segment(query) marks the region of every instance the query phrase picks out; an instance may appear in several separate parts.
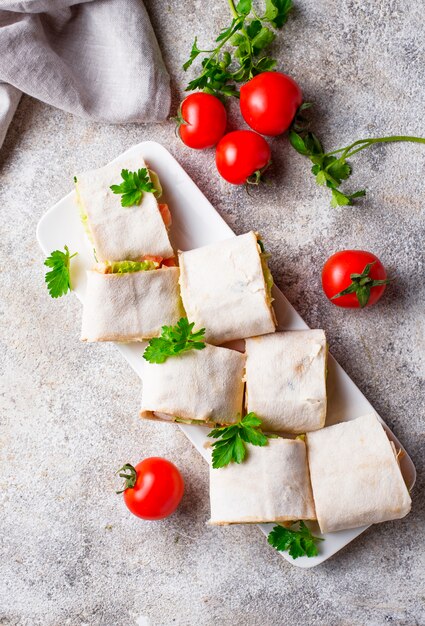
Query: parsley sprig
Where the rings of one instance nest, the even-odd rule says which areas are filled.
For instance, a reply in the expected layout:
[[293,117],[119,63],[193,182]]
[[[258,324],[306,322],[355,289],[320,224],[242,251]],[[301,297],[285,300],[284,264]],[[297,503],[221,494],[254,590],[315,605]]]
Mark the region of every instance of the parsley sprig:
[[348,294],[354,293],[359,301],[360,308],[364,308],[367,304],[369,300],[372,287],[384,285],[388,284],[392,279],[375,280],[369,276],[371,267],[377,262],[375,261],[366,265],[361,274],[356,273],[350,274],[351,284],[346,288],[332,297],[332,300]]
[[308,157],[313,164],[311,171],[315,176],[317,185],[328,187],[331,191],[331,207],[352,205],[355,199],[366,195],[366,190],[361,189],[351,193],[343,192],[340,188],[341,184],[349,178],[352,172],[351,165],[346,161],[359,152],[379,143],[408,142],[425,143],[425,138],[409,136],[391,136],[379,138],[368,138],[358,140],[345,147],[328,152],[324,151],[322,144],[314,133],[306,131],[296,132],[299,128],[296,122],[289,135],[290,143],[297,152]]
[[230,26],[222,30],[215,41],[216,47],[204,50],[198,47],[197,37],[195,38],[189,58],[183,65],[185,72],[192,64],[199,55],[203,55],[200,74],[188,83],[186,91],[201,90],[214,95],[234,96],[240,97],[235,83],[245,82],[261,72],[272,70],[276,65],[276,61],[262,53],[273,41],[276,37],[274,30],[279,29],[286,23],[289,13],[292,8],[292,0],[266,0],[264,14],[259,17],[252,7],[252,0],[240,0],[236,6],[234,0],[228,0],[229,7],[233,18]]
[[245,416],[238,422],[230,426],[217,427],[210,432],[207,436],[217,439],[212,445],[213,449],[212,456],[212,466],[214,469],[226,466],[232,462],[240,463],[246,458],[246,442],[256,446],[265,446],[268,442],[268,437],[275,437],[272,435],[265,436],[261,430],[261,420],[255,413],[251,412]]
[[49,293],[52,298],[60,297],[64,295],[72,289],[70,277],[70,260],[78,254],[76,253],[71,255],[67,246],[65,244],[64,251],[56,250],[49,255],[44,262],[44,265],[53,269],[45,273],[45,280]]
[[142,168],[134,172],[124,169],[121,171],[121,175],[123,182],[119,185],[111,185],[110,188],[114,194],[121,194],[121,207],[128,207],[140,204],[144,192],[155,192],[155,187],[150,178],[147,168]]
[[194,323],[190,323],[186,318],[181,318],[175,326],[162,326],[162,333],[160,337],[151,339],[143,355],[144,359],[151,363],[164,363],[168,358],[194,349],[201,350],[205,348],[205,328],[199,330],[193,333]]
[[[268,536],[268,543],[274,547],[279,551],[288,551],[290,556],[294,559],[302,556],[313,557],[318,555],[318,548],[316,544],[324,539],[312,535],[310,530],[302,520],[298,522],[293,522],[290,527],[286,527],[279,525],[274,527]],[[291,527],[298,523],[298,529]]]

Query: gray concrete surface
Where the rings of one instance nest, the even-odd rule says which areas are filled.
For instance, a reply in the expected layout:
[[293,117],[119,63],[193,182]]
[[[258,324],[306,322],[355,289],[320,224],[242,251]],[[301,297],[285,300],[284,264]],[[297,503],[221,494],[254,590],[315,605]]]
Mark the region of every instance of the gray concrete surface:
[[[174,137],[174,124],[114,126],[87,123],[25,97],[20,105],[0,155],[2,341],[0,573],[0,624],[7,626],[156,626],[185,625],[226,626],[317,625],[336,626],[425,625],[424,448],[423,378],[424,374],[424,227],[423,212],[425,147],[406,144],[377,149],[356,158],[352,185],[370,189],[367,198],[355,208],[330,209],[327,194],[315,185],[307,163],[289,148],[285,137],[272,141],[275,164],[271,184],[249,195],[222,182],[214,170],[213,152],[190,152]],[[324,565],[308,572],[293,567],[272,550],[256,528],[208,528],[207,466],[180,431],[138,420],[139,382],[113,346],[89,346],[79,343],[80,306],[73,296],[52,302],[43,283],[42,256],[35,240],[36,223],[47,208],[69,191],[73,171],[102,165],[134,143],[150,138],[161,142],[177,157],[220,213],[238,233],[258,228],[271,251],[275,280],[310,325],[326,328],[332,351],[408,449],[419,471],[412,513],[402,521],[375,526]],[[422,4],[396,0],[367,3],[297,0],[294,15],[273,49],[283,68],[300,82],[307,98],[316,101],[315,128],[330,149],[362,136],[398,133],[425,134],[423,119],[424,20]],[[115,490],[114,471],[123,463],[150,455],[162,455],[176,462],[185,476],[187,489],[181,508],[170,519],[156,523],[143,522],[128,514]],[[340,310],[327,303],[320,289],[320,268],[329,254],[346,246],[377,252],[396,279],[378,306],[360,313]],[[174,113],[186,80],[180,69],[196,32],[205,44],[228,19],[226,3],[195,0],[150,2],[147,6],[173,80]],[[232,126],[241,124],[234,107]]]

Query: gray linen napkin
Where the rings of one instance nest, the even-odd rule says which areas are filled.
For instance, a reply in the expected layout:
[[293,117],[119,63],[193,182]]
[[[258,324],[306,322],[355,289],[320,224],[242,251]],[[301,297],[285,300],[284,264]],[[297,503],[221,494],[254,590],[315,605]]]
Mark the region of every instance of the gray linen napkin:
[[138,122],[157,122],[165,119],[170,109],[170,93],[169,78],[148,16],[141,0],[0,0],[0,146],[18,103],[21,91],[49,104],[88,119],[115,123]]

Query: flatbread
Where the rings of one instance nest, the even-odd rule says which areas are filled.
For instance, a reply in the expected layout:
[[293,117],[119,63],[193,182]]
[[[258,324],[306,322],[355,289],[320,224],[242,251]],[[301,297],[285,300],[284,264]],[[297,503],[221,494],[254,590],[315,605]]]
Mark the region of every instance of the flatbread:
[[249,233],[200,248],[179,254],[181,272],[180,281],[183,303],[189,319],[198,327],[206,327],[206,338],[208,342],[217,345],[236,339],[273,332],[275,328],[274,314],[267,295],[256,234],[250,231]]
[[144,193],[140,205],[129,207],[121,207],[121,195],[112,193],[109,186],[122,183],[121,170],[126,169],[133,171],[146,167],[141,150],[138,155],[124,157],[102,168],[78,174],[76,184],[78,201],[82,211],[88,216],[87,225],[91,234],[98,261],[107,261],[136,260],[145,255],[160,256],[166,259],[175,255],[170,243],[167,231],[159,210],[157,201],[153,193]]
[[146,362],[143,373],[143,386],[141,416],[149,419],[172,420],[176,418],[183,420],[194,420],[211,424],[230,424],[236,422],[241,415],[243,399],[245,355],[233,350],[208,345],[202,350],[192,350],[175,357],[171,357],[161,364],[151,364]]
[[341,423],[307,434],[307,446],[311,480],[318,521],[323,533],[353,528],[380,522],[402,518],[411,510],[411,499],[403,478],[391,444],[382,426],[374,414],[369,414],[350,421]]
[[120,274],[103,274],[96,271],[87,271],[87,283],[83,309],[81,340],[86,341],[139,341],[159,336],[163,325],[174,325],[184,314],[181,303],[178,284],[179,268],[171,267],[161,269]]
[[278,438],[269,440],[268,444],[263,447],[248,445],[248,457],[240,464],[232,463],[222,468],[214,469],[210,463],[210,480],[211,524],[225,524],[312,520],[316,518],[307,464],[305,441]]
[[254,412],[263,420],[263,429],[273,432],[284,432],[297,434],[322,428],[325,424],[327,403],[326,398],[326,371],[327,349],[324,330],[300,330],[279,332],[246,340],[247,367],[246,372],[246,396],[247,412]]

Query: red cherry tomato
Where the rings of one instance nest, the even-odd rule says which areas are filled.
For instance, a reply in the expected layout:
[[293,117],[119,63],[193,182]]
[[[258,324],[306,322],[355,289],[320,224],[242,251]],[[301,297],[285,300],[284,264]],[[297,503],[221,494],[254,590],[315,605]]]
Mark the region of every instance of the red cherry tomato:
[[178,117],[179,121],[179,135],[186,146],[196,149],[202,149],[211,147],[217,144],[225,132],[227,120],[226,110],[222,102],[213,95],[201,92],[190,94],[182,103]]
[[[327,297],[337,306],[347,308],[361,308],[375,304],[382,296],[386,288],[385,284],[375,284],[376,280],[388,282],[386,271],[379,259],[373,254],[367,251],[351,250],[345,250],[336,253],[327,260],[322,271],[322,286]],[[354,282],[354,292],[332,299],[337,294],[351,286]],[[369,272],[365,273],[367,264],[371,264]],[[364,272],[364,280],[360,277]]]
[[261,173],[270,163],[271,155],[270,147],[264,138],[250,130],[241,130],[228,133],[219,142],[216,149],[216,165],[220,174],[226,181],[237,185],[244,184],[250,177],[254,175],[256,179],[260,179]]
[[256,76],[240,88],[240,107],[243,118],[250,127],[259,133],[270,136],[278,135],[286,131],[290,126],[298,109],[302,103],[302,93],[298,85],[291,77],[279,72],[265,72]]
[[[177,467],[166,459],[158,457],[152,457],[143,460],[133,468],[131,465],[125,465],[120,471],[124,470],[130,473],[125,483],[133,485],[124,489],[124,501],[129,510],[135,515],[146,520],[156,520],[165,518],[172,514],[180,503],[184,490],[184,481]],[[126,477],[121,473],[119,476]]]

